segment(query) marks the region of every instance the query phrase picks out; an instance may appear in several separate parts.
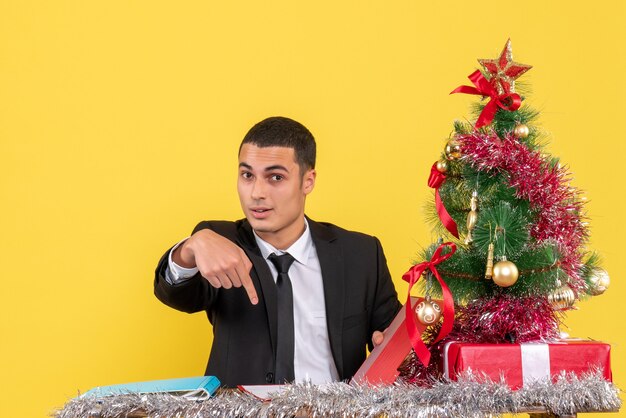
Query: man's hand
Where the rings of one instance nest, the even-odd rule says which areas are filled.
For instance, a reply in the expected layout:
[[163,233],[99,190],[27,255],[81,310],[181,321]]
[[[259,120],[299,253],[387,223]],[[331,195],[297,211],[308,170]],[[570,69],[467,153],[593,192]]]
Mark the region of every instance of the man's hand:
[[374,332],[372,336],[372,342],[374,346],[375,347],[383,343],[384,339],[384,335],[383,332],[379,331],[374,331]]
[[218,288],[244,287],[252,304],[257,305],[258,297],[249,273],[253,265],[242,249],[226,238],[208,229],[203,229],[193,234],[189,239],[176,249],[172,255],[172,260],[180,266],[188,268],[197,267],[200,273],[213,287]]

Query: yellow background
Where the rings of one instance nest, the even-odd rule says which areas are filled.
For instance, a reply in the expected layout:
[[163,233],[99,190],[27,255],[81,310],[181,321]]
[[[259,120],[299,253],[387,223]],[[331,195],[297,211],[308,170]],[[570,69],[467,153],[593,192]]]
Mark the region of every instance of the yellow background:
[[623,1],[573,3],[536,1],[499,2],[351,1],[210,2],[206,1],[0,1],[0,281],[0,417],[43,416],[92,386],[203,374],[212,336],[204,314],[188,315],[166,308],[152,296],[153,269],[164,249],[185,236],[201,219],[234,219],[241,216],[235,189],[237,145],[250,126],[268,115],[285,115],[299,120],[311,129],[318,141],[318,184],[308,203],[309,216],[379,236],[382,240],[401,299],[407,290],[400,278],[420,248],[436,239],[423,219],[423,202],[431,196],[425,180],[457,118],[468,117],[473,96],[449,95],[477,66],[476,58],[495,58],[510,35],[516,60],[535,66],[523,79],[534,91],[527,101],[542,112],[540,122],[552,140],[548,150],[572,168],[575,186],[585,190],[592,231],[590,247],[600,251],[613,281],[608,293],[579,304],[580,310],[568,314],[566,331],[573,336],[589,337],[612,343],[615,383],[626,388],[626,332],[622,323],[625,291],[624,208],[626,9]]

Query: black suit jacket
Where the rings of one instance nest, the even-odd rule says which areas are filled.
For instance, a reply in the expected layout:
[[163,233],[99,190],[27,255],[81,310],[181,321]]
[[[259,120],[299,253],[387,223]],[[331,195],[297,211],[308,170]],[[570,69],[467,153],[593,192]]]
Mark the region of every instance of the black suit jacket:
[[[224,385],[230,387],[240,384],[259,384],[274,383],[277,324],[277,296],[275,282],[254,238],[250,224],[245,219],[236,222],[222,221],[203,221],[193,231],[208,228],[231,240],[243,249],[253,264],[250,274],[260,300],[256,306],[251,304],[244,288],[216,289],[198,274],[187,281],[173,286],[164,279],[169,250],[162,257],[156,270],[154,289],[156,296],[168,306],[189,313],[205,311],[213,327],[214,338],[206,374],[217,376]],[[370,345],[373,331],[386,329],[400,307],[380,243],[375,237],[345,230],[331,224],[315,222],[307,218],[313,240],[321,266],[330,346],[337,370],[342,380],[352,377],[366,358],[366,346]]]

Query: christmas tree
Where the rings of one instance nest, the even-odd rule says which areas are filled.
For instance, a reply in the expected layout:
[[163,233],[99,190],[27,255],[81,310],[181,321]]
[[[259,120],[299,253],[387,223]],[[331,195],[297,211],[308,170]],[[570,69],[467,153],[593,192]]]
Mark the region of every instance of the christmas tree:
[[[432,166],[428,184],[435,189],[434,199],[427,208],[436,231],[443,239],[424,250],[420,257],[429,261],[414,266],[404,277],[411,287],[416,283],[427,297],[416,309],[418,321],[428,327],[421,335],[411,337],[419,361],[414,361],[408,375],[414,381],[434,373],[432,364],[427,370],[430,354],[441,351],[442,342],[452,339],[465,342],[490,343],[549,341],[557,339],[563,312],[572,309],[577,300],[603,293],[609,284],[608,274],[600,268],[598,255],[585,248],[589,233],[584,211],[585,200],[580,191],[570,186],[571,176],[558,159],[545,153],[545,139],[534,123],[539,113],[526,104],[515,83],[531,66],[513,62],[510,39],[498,58],[478,60],[482,68],[468,76],[474,86],[460,86],[452,92],[476,95],[482,98],[474,105],[475,122],[457,121],[439,160]],[[443,297],[443,304],[430,299]],[[407,321],[416,321],[412,314],[407,316]]]

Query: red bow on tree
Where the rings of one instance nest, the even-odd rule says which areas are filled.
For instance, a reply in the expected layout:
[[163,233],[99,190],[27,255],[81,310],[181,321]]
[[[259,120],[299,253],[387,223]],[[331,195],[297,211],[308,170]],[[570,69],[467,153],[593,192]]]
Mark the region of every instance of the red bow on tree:
[[[442,289],[444,306],[443,307],[443,323],[438,335],[433,343],[440,341],[452,330],[454,318],[454,304],[452,294],[448,287],[439,274],[435,266],[451,257],[456,252],[456,245],[451,242],[447,242],[440,245],[434,253],[430,261],[423,262],[412,267],[402,278],[409,283],[407,301],[405,305],[406,309],[406,318],[405,322],[411,344],[419,360],[427,367],[430,360],[430,352],[422,340],[421,335],[417,327],[415,320],[415,316],[411,302],[411,290],[413,286],[427,269],[431,271],[438,281]],[[451,251],[444,255],[440,255],[445,247],[449,247]]]
[[472,94],[489,97],[490,99],[479,116],[474,127],[479,128],[490,124],[493,120],[496,112],[499,108],[511,111],[517,110],[521,104],[521,97],[516,93],[507,92],[500,94],[497,90],[482,74],[478,69],[468,77],[475,87],[467,86],[459,86],[449,94],[459,93]]

